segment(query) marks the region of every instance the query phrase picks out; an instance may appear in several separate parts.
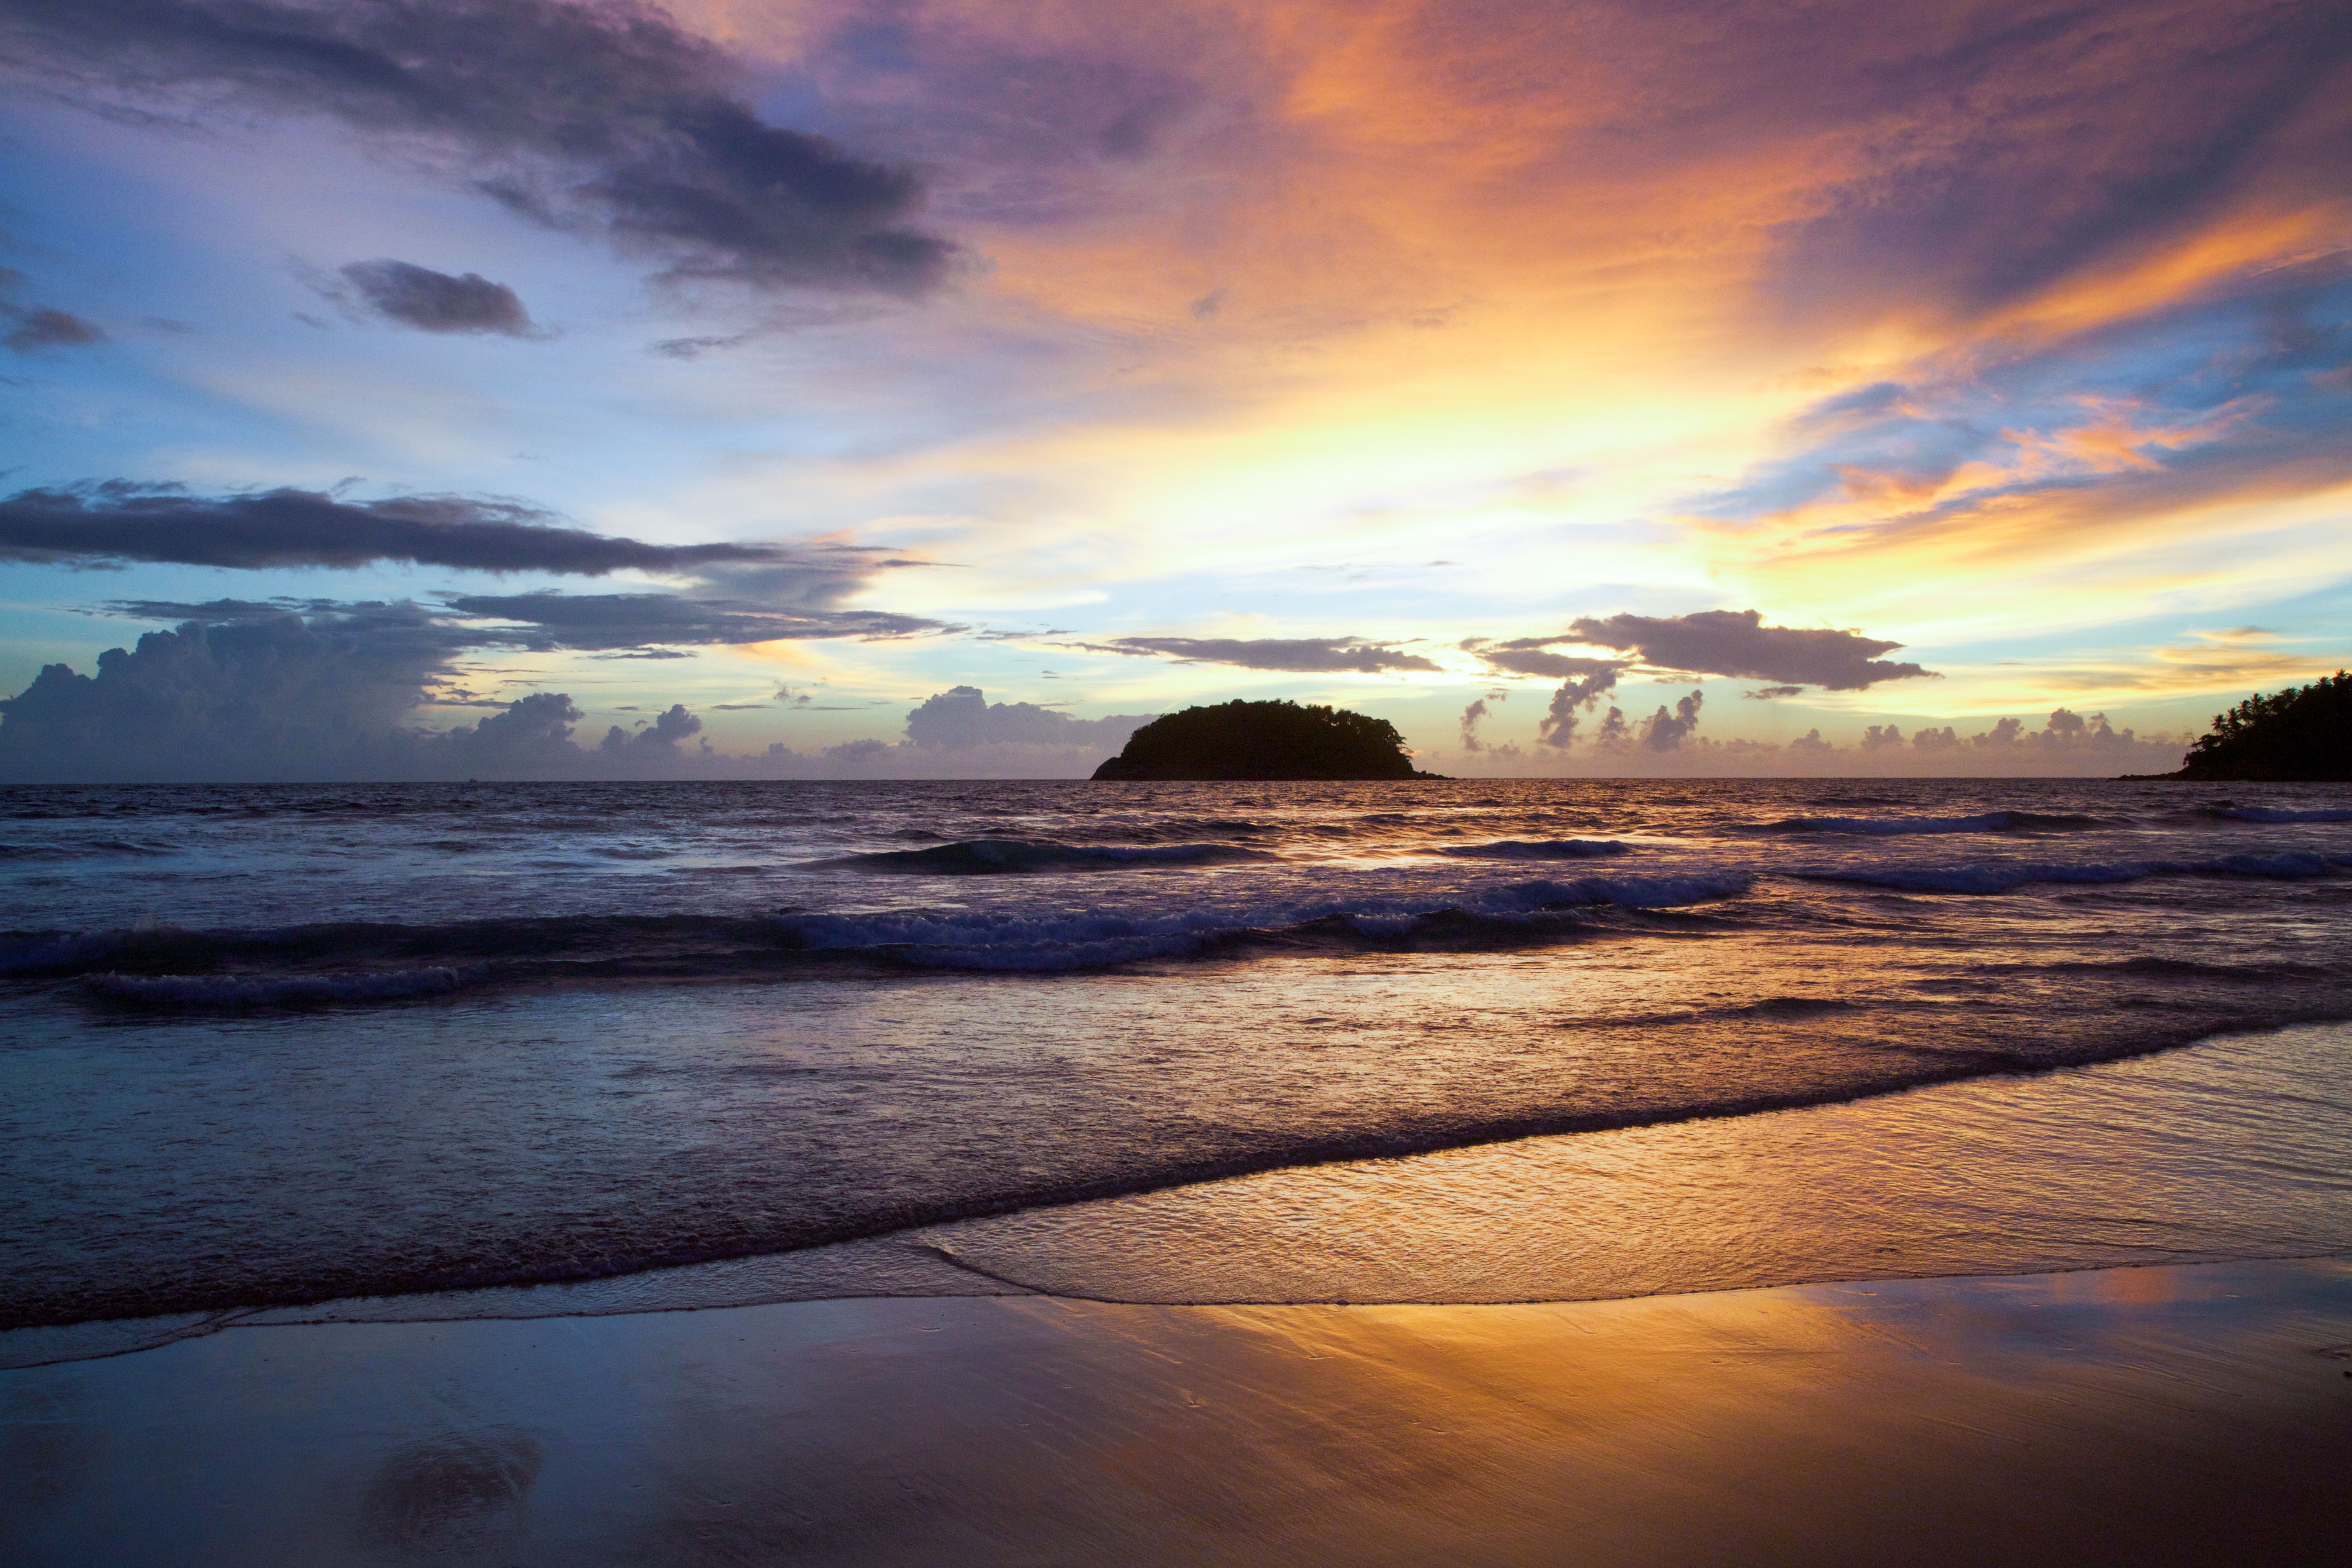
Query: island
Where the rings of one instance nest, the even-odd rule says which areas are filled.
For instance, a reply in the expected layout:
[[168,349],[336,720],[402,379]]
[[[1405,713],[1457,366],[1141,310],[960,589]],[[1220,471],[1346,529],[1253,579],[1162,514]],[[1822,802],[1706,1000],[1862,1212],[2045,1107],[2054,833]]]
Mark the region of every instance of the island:
[[1287,700],[1236,701],[1193,708],[1160,717],[1133,732],[1121,754],[1104,762],[1092,775],[1097,781],[1275,781],[1412,780],[1442,777],[1416,771],[1392,723],[1326,705],[1302,705]]
[[2255,695],[2214,718],[2210,731],[2192,745],[2180,770],[2171,773],[2132,777],[2204,782],[2352,782],[2352,676],[2341,671],[2301,688]]

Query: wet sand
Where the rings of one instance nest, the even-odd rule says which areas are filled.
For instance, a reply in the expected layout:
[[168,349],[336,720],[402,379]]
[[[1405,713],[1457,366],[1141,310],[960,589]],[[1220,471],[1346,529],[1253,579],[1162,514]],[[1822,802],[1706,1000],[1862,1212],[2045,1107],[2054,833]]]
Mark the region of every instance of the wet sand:
[[1046,1298],[824,1301],[608,1317],[237,1328],[132,1355],[0,1373],[0,1553],[9,1564],[687,1563],[2315,1563],[2338,1561],[2352,1505],[2352,1261],[2339,1258],[1764,1289],[1541,1306],[1185,1308],[1107,1305]]

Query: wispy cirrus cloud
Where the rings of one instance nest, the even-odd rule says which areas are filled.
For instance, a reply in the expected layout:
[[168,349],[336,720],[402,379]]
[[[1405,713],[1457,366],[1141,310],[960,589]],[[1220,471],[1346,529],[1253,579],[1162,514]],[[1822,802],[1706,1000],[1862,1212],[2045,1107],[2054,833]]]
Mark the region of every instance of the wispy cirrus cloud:
[[2352,457],[2340,434],[2352,411],[2352,248],[2126,321],[2061,336],[1980,345],[1927,357],[1895,379],[1823,400],[1786,428],[1786,454],[1760,465],[1737,485],[1697,499],[1685,514],[1700,529],[1747,553],[1766,572],[1843,581],[1902,563],[1916,570],[2007,574],[2137,553],[2162,541],[2196,534],[2217,506],[2318,497],[2352,482]]
[[644,647],[660,644],[740,645],[775,641],[846,638],[893,639],[949,632],[959,628],[933,619],[878,611],[779,609],[753,603],[664,594],[575,595],[540,593],[505,595],[457,595],[444,601],[451,613],[470,619],[506,623],[506,628],[478,632],[484,640],[512,640],[534,647],[583,650]]
[[1328,638],[1261,638],[1250,639],[1132,637],[1072,645],[1087,650],[1135,657],[1159,657],[1187,663],[1218,664],[1255,669],[1304,673],[1337,672],[1438,671],[1443,668],[1424,656],[1355,637]]

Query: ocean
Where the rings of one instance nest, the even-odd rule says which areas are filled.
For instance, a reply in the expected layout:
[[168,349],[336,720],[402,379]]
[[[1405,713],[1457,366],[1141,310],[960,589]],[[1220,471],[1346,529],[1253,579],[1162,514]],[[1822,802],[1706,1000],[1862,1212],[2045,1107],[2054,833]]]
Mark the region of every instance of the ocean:
[[1137,1301],[1548,1300],[1822,1279],[2309,1255],[2352,1247],[2352,788],[2073,781],[1528,781],[1359,784],[797,783],[11,788],[0,801],[0,1363],[108,1352],[236,1322],[620,1310],[835,1295],[1037,1291]]

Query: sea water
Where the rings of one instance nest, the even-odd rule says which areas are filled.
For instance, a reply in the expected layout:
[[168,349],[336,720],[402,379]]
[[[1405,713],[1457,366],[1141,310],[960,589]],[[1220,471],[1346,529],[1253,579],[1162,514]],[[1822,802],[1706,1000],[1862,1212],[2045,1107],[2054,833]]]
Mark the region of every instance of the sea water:
[[1461,781],[1367,784],[820,783],[9,789],[0,803],[0,1325],[26,1344],[78,1322],[111,1347],[191,1327],[372,1301],[361,1314],[600,1310],[858,1291],[1052,1289],[1123,1300],[1525,1300],[1904,1272],[1991,1271],[2352,1248],[2346,1032],[2304,1027],[2352,1017],[2352,788],[2071,781]]

